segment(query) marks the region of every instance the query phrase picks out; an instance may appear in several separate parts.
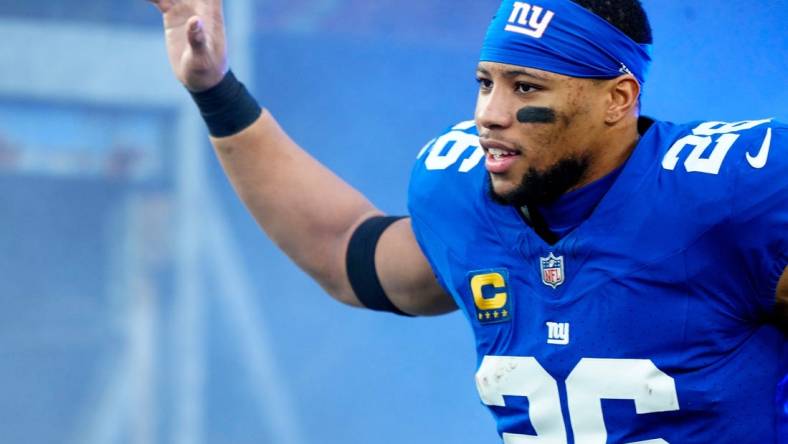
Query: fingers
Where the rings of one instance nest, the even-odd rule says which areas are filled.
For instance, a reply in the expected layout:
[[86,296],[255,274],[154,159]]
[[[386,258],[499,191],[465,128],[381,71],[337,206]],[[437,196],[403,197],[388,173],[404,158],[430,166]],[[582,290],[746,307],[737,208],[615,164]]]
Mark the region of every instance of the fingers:
[[155,6],[161,11],[159,12],[166,13],[173,5],[173,0],[147,0],[148,2],[153,4]]
[[204,50],[206,46],[206,35],[202,20],[197,16],[193,16],[187,21],[188,39],[190,45],[195,52],[199,52]]

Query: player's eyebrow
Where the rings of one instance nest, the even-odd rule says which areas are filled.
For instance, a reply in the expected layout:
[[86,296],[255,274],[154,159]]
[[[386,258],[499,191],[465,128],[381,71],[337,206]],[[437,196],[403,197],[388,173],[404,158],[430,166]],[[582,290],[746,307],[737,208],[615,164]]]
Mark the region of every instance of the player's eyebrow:
[[[537,74],[525,69],[515,69],[511,70],[503,71],[502,75],[507,78],[511,79],[520,76],[524,76],[533,78],[542,81],[549,81],[550,79],[541,75]],[[477,73],[487,76],[491,76],[490,72],[486,69],[481,67],[477,67]]]
[[512,78],[520,76],[524,76],[531,77],[538,80],[544,81],[548,81],[549,79],[545,77],[529,71],[525,70],[518,69],[514,70],[504,71],[503,75],[508,78]]

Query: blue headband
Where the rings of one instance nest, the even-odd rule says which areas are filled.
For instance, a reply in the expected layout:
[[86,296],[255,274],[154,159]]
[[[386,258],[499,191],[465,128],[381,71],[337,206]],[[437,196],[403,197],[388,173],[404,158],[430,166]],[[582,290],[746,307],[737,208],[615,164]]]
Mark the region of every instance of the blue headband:
[[535,0],[528,2],[504,0],[487,32],[480,60],[534,68],[578,78],[613,78],[630,72],[642,85],[645,81],[651,60],[650,45],[640,45],[602,18],[569,0]]

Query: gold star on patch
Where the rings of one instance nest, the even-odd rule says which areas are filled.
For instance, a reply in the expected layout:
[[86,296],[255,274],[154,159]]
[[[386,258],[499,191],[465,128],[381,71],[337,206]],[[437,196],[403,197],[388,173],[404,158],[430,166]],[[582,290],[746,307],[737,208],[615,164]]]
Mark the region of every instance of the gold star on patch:
[[490,319],[491,316],[489,312],[487,312],[486,314],[485,312],[485,317],[486,319]]
[[500,316],[499,312],[495,311],[494,314],[494,318],[496,318],[496,320],[499,316],[500,318]]
[[508,317],[508,313],[509,314],[507,310],[503,310],[502,312],[502,316],[504,317]]
[[483,314],[481,313],[478,314],[478,319],[481,320],[484,318]]

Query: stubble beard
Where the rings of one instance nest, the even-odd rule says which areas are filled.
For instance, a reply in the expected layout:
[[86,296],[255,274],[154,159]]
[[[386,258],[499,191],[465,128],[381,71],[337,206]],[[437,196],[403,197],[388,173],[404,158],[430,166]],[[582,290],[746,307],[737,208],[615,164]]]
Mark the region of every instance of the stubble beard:
[[508,192],[499,194],[494,190],[491,175],[487,173],[488,191],[491,199],[500,205],[522,207],[545,206],[551,204],[568,191],[578,185],[585,175],[590,163],[588,157],[582,156],[563,159],[541,173],[532,167],[525,172],[516,188]]

